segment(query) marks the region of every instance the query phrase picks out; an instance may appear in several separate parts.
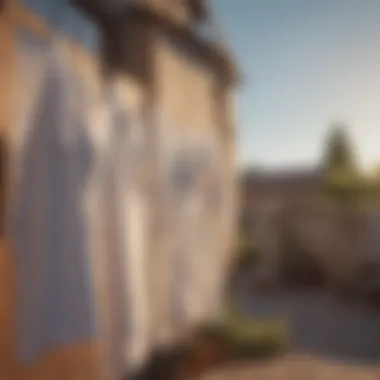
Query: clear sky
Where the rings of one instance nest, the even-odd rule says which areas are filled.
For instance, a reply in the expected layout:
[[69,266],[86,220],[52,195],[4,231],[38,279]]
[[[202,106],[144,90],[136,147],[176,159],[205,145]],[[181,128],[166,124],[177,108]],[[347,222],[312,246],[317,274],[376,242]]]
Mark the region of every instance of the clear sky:
[[273,167],[303,164],[314,164],[321,155],[329,124],[335,120],[344,121],[349,127],[349,131],[357,148],[360,163],[368,168],[380,161],[380,0],[213,0],[215,14],[240,62],[246,80],[238,95],[239,121],[239,158],[241,164],[265,165]]

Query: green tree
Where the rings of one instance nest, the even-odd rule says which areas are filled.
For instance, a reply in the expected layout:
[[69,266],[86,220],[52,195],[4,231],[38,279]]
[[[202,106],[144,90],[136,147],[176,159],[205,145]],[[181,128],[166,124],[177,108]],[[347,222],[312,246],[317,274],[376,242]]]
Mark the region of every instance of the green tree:
[[331,130],[327,140],[325,155],[324,168],[326,179],[327,190],[331,196],[338,200],[354,200],[361,193],[363,182],[359,172],[351,142],[347,133],[346,127],[341,123],[335,123],[331,126]]
[[369,197],[370,198],[377,201],[380,199],[380,166],[377,166],[371,175],[368,177],[367,182],[367,189],[366,193]]
[[346,129],[345,125],[341,123],[334,123],[331,127],[330,133],[327,140],[327,147],[325,157],[325,165],[327,169],[338,168],[348,168],[351,170],[357,170],[356,160],[355,159],[351,142]]

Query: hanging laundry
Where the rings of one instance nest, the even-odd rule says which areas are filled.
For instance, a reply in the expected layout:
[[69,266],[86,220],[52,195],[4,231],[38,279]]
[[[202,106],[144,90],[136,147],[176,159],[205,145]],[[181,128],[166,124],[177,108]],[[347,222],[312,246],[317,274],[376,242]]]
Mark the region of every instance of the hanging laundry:
[[214,298],[219,297],[218,289],[221,275],[220,256],[215,240],[220,239],[217,234],[218,228],[218,214],[211,218],[208,190],[208,183],[215,177],[214,172],[219,169],[212,157],[215,143],[208,135],[181,134],[176,130],[166,130],[166,134],[162,132],[161,149],[161,175],[164,179],[162,192],[167,195],[168,204],[165,208],[166,222],[170,225],[167,229],[173,240],[171,247],[172,252],[168,261],[170,268],[169,272],[172,279],[169,291],[171,295],[171,325],[177,334],[209,319],[217,307],[212,305],[219,304]]
[[48,350],[61,345],[90,340],[97,332],[90,268],[88,225],[84,203],[87,179],[92,166],[92,151],[86,128],[86,89],[80,77],[76,75],[57,46],[53,45],[48,49],[43,84],[35,109],[31,114],[22,144],[18,147],[19,161],[19,175],[14,184],[14,198],[12,202],[12,232],[16,258],[18,299],[18,350],[21,358],[27,362],[34,361]]
[[143,159],[144,139],[141,134],[142,128],[137,116],[127,110],[118,87],[114,84],[108,88],[106,103],[109,123],[108,128],[109,132],[100,190],[98,216],[101,220],[101,252],[103,253],[102,264],[105,292],[107,298],[102,306],[104,322],[104,339],[109,365],[115,378],[122,376],[126,372],[135,371],[143,364],[149,348],[148,333],[149,317],[145,242],[147,238],[146,233],[146,213],[144,189],[139,173],[143,168]]
[[[199,285],[199,256],[203,254],[199,249],[198,232],[200,220],[200,200],[197,195],[194,186],[194,177],[192,176],[187,192],[174,195],[175,203],[173,211],[176,215],[175,225],[172,226],[176,237],[176,249],[173,261],[173,269],[174,283],[173,295],[174,299],[173,306],[174,319],[178,332],[193,325],[202,317],[201,298],[197,289]],[[187,162],[188,168],[187,170],[191,171],[191,163]]]
[[212,310],[216,300],[216,295],[217,279],[220,274],[220,253],[217,248],[218,238],[217,234],[219,221],[218,215],[215,211],[215,199],[210,199],[209,194],[209,189],[215,176],[216,168],[212,160],[213,146],[212,141],[208,141],[208,134],[202,134],[194,143],[194,156],[197,157],[197,177],[197,196],[199,204],[199,215],[195,220],[197,233],[196,240],[198,256],[196,277],[196,283],[198,287],[196,292],[200,300],[200,309],[202,310],[201,321],[205,322],[212,318]]
[[211,131],[205,131],[193,138],[193,151],[192,156],[196,158],[195,166],[197,175],[195,188],[199,205],[199,214],[195,220],[193,229],[198,232],[194,238],[196,245],[195,249],[198,254],[193,258],[197,260],[196,269],[194,276],[194,280],[197,287],[195,291],[200,300],[201,322],[210,321],[221,317],[223,308],[223,284],[225,280],[225,265],[223,256],[222,235],[223,206],[221,199],[223,169],[218,158],[218,149],[216,137]]
[[[173,269],[173,262],[175,254],[175,243],[177,230],[172,226],[175,226],[175,217],[172,188],[171,185],[171,173],[169,168],[175,141],[170,133],[172,131],[168,126],[167,120],[159,112],[155,112],[152,119],[156,121],[157,137],[154,143],[157,144],[156,169],[152,176],[152,185],[155,190],[152,199],[152,232],[151,237],[153,245],[149,258],[149,286],[151,298],[152,322],[151,326],[152,348],[155,351],[165,350],[174,344],[176,337],[172,316],[171,303],[171,293],[174,286]],[[183,175],[177,172],[175,176],[177,184],[183,181],[177,178]]]
[[[167,131],[162,137],[167,139],[161,141],[162,156],[161,169],[161,182],[162,186],[160,190],[162,199],[164,198],[166,207],[162,209],[162,222],[166,222],[166,227],[162,234],[167,235],[170,242],[169,246],[165,247],[169,251],[160,253],[162,257],[165,261],[162,265],[165,269],[166,277],[170,277],[170,281],[165,280],[165,276],[162,276],[162,283],[167,285],[160,291],[166,295],[161,297],[165,300],[165,305],[160,306],[165,308],[166,318],[166,322],[162,325],[169,330],[165,333],[174,339],[175,334],[181,331],[189,318],[190,309],[193,309],[189,305],[191,293],[189,293],[190,277],[190,257],[184,252],[188,246],[189,242],[185,242],[183,238],[184,234],[183,228],[184,222],[183,217],[184,201],[187,197],[192,185],[192,178],[191,167],[186,152],[183,148],[183,142],[170,136],[175,136],[175,131]],[[160,268],[161,273],[164,268]]]

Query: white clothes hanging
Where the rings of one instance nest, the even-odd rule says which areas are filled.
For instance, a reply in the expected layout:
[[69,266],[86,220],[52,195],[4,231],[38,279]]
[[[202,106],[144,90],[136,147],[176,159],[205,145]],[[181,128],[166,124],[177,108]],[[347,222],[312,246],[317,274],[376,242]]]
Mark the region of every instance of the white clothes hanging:
[[127,371],[133,371],[143,364],[149,350],[149,316],[147,283],[146,254],[145,244],[146,238],[146,218],[145,196],[140,179],[139,173],[143,168],[143,145],[142,126],[137,117],[128,111],[115,84],[110,86],[106,101],[106,107],[108,115],[109,131],[103,173],[100,184],[98,215],[101,220],[99,229],[100,235],[103,273],[102,275],[107,297],[102,305],[104,326],[104,339],[109,363],[115,377],[121,376]]
[[169,205],[165,208],[166,212],[166,220],[170,226],[168,230],[174,240],[174,246],[170,262],[172,280],[171,293],[171,315],[173,328],[178,332],[205,321],[215,316],[220,310],[219,306],[222,292],[219,288],[223,286],[220,244],[218,202],[213,216],[212,206],[215,202],[210,202],[208,188],[212,185],[215,190],[220,169],[216,159],[216,142],[212,135],[206,133],[198,135],[182,133],[184,129],[168,129],[168,122],[161,132],[161,157],[161,175],[164,179],[162,192],[167,195]]
[[17,347],[21,358],[26,361],[33,361],[50,349],[60,345],[86,341],[95,337],[97,332],[90,266],[88,223],[85,207],[87,180],[92,164],[92,151],[87,129],[87,94],[83,81],[75,74],[68,61],[55,43],[46,48],[43,82],[34,110],[29,113],[23,133],[23,138],[18,139],[15,161],[19,166],[14,183],[14,196],[11,207],[12,221],[11,227],[16,259],[18,302],[18,332]]

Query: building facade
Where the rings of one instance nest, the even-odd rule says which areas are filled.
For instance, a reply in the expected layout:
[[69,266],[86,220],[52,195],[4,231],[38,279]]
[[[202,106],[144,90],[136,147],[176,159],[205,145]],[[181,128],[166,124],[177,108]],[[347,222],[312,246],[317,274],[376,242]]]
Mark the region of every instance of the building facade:
[[[101,98],[111,83],[116,84],[121,98],[142,129],[146,142],[143,149],[144,162],[138,174],[143,187],[144,199],[149,214],[146,218],[144,238],[148,261],[150,304],[154,322],[150,329],[153,341],[165,341],[170,334],[178,336],[187,326],[180,324],[176,331],[166,334],[166,329],[173,330],[169,314],[169,277],[167,272],[174,246],[183,245],[184,241],[173,243],[174,225],[162,218],[176,206],[173,194],[166,194],[161,185],[168,166],[173,165],[180,168],[169,169],[169,178],[174,170],[174,187],[189,179],[185,169],[178,164],[184,153],[191,162],[203,157],[203,161],[198,166],[205,166],[204,162],[210,162],[217,179],[213,183],[207,174],[197,182],[200,188],[206,188],[211,199],[219,199],[218,212],[213,214],[212,209],[204,215],[212,227],[218,246],[213,248],[218,254],[222,266],[226,267],[233,244],[236,218],[235,163],[235,128],[234,95],[239,78],[237,68],[232,56],[216,35],[209,32],[212,19],[212,11],[203,1],[138,0],[125,2],[93,1],[7,0],[2,2],[0,14],[0,73],[3,90],[0,95],[0,127],[5,147],[13,144],[14,137],[39,91],[38,79],[43,73],[43,51],[57,41],[62,53],[85,83],[91,93]],[[0,377],[6,379],[81,379],[112,378],[112,371],[99,364],[105,361],[102,343],[98,341],[81,342],[73,347],[60,345],[32,363],[27,365],[17,358],[17,298],[18,270],[14,255],[15,245],[10,235],[8,213],[4,211],[5,226],[0,253],[0,372]],[[6,203],[13,197],[8,171],[4,171],[3,184]],[[10,167],[5,156],[4,168]],[[171,220],[182,217],[175,214]]]
[[374,246],[372,243],[374,234],[375,223],[371,221],[371,216],[374,212],[373,206],[365,203],[343,207],[330,199],[326,192],[323,171],[318,169],[302,170],[283,171],[278,173],[268,173],[252,172],[247,174],[242,181],[242,207],[241,231],[254,239],[262,256],[263,266],[267,267],[265,273],[270,273],[276,281],[280,279],[288,251],[299,252],[298,260],[303,262],[303,255],[318,273],[318,277],[326,285],[333,287],[354,284],[364,267],[372,260]]

